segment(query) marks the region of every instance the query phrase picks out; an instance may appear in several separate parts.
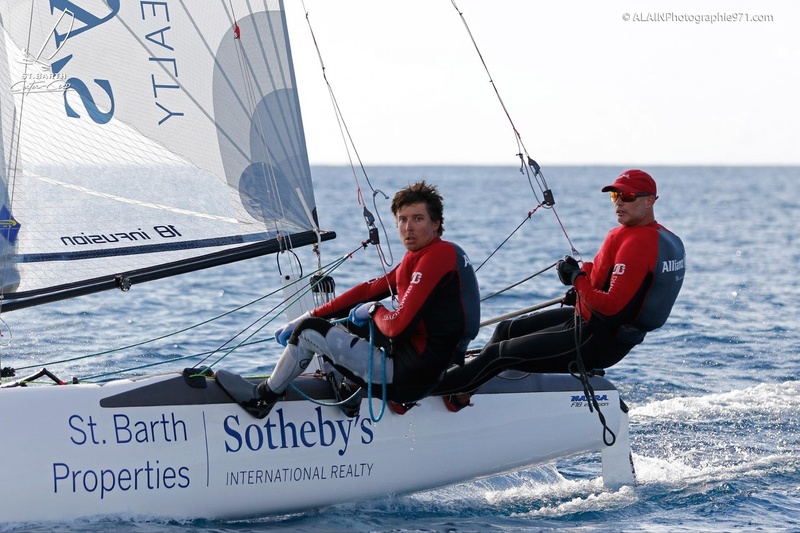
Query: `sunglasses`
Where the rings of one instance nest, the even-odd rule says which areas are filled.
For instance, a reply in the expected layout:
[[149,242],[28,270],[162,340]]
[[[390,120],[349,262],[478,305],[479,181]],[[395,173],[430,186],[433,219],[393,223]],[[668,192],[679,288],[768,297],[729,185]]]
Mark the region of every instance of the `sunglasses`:
[[653,195],[646,193],[620,192],[621,191],[610,191],[610,197],[612,202],[616,202],[620,197],[624,203],[628,203],[633,202],[640,197],[653,196]]

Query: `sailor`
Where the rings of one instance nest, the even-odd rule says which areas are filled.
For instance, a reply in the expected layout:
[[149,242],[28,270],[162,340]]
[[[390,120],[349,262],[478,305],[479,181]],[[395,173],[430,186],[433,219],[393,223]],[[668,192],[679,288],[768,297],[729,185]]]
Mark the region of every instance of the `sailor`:
[[501,322],[479,355],[467,361],[465,365],[451,368],[434,393],[443,395],[447,407],[453,412],[469,405],[471,394],[487,381],[502,371],[510,369],[526,372],[561,373],[574,371],[579,356],[585,369],[605,369],[617,363],[645,338],[646,333],[662,326],[667,320],[682,284],[685,271],[685,250],[680,238],[655,221],[654,205],[658,198],[656,182],[648,173],[638,169],[624,171],[611,185],[603,187],[601,191],[610,193],[619,225],[608,233],[593,262],[585,262],[582,267],[570,255],[556,264],[561,283],[572,287],[562,299],[563,307]]
[[[240,402],[247,411],[259,418],[265,417],[292,381],[306,369],[315,353],[320,355],[338,371],[360,387],[366,387],[370,381],[381,391],[384,359],[388,400],[394,402],[395,412],[405,412],[407,405],[429,394],[439,382],[450,364],[462,362],[467,345],[477,334],[480,322],[480,300],[476,275],[466,254],[458,245],[441,239],[444,230],[443,201],[436,187],[421,181],[400,189],[393,198],[391,209],[396,221],[400,238],[407,251],[400,263],[386,275],[359,284],[330,301],[290,322],[275,332],[275,338],[285,348],[271,376],[254,388],[252,400]],[[333,325],[329,319],[348,317],[347,328]],[[395,295],[395,306],[386,307],[378,301]],[[369,339],[368,320],[374,321],[372,347]],[[359,397],[355,409],[344,412],[354,417],[361,402]],[[372,376],[368,375],[370,352],[372,359]]]

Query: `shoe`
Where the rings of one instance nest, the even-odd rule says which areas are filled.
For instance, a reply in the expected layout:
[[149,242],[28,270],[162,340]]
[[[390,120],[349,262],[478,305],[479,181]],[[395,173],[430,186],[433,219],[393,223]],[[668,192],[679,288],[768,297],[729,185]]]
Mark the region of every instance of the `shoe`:
[[451,395],[442,396],[443,401],[447,409],[452,412],[458,412],[463,409],[469,407],[473,405],[469,400],[469,396],[464,404],[457,398],[464,395],[460,394],[453,394]]
[[253,397],[239,402],[242,407],[249,413],[258,419],[262,419],[268,416],[274,406],[279,398],[278,394],[269,389],[265,380],[253,388]]
[[245,401],[240,402],[240,405],[249,413],[257,419],[262,419],[268,416],[277,401],[277,395],[276,398],[271,401],[260,398],[255,398]]
[[355,394],[360,389],[351,387],[344,379],[338,383],[335,372],[329,372],[324,375],[332,387],[337,404],[347,417],[352,418],[356,417],[360,414],[361,401],[361,393]]
[[409,411],[412,408],[418,404],[414,402],[404,403],[400,403],[389,400],[388,403],[391,408],[395,413],[399,415],[403,415]]

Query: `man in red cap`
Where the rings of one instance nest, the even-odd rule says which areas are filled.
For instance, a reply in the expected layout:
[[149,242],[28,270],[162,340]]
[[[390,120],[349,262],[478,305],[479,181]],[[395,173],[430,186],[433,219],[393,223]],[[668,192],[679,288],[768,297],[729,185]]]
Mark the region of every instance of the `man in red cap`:
[[468,405],[471,394],[492,377],[507,369],[529,372],[557,373],[606,368],[616,364],[636,345],[642,342],[646,333],[660,327],[666,322],[681,287],[685,271],[685,251],[681,240],[655,220],[653,207],[658,198],[656,183],[648,173],[638,169],[631,169],[620,174],[613,184],[603,187],[602,192],[610,192],[619,225],[608,233],[593,262],[587,262],[581,267],[574,258],[567,256],[557,264],[559,278],[565,285],[572,286],[561,301],[568,306],[501,322],[480,354],[461,367],[452,367],[434,393],[444,395],[445,403],[450,410],[457,411]]

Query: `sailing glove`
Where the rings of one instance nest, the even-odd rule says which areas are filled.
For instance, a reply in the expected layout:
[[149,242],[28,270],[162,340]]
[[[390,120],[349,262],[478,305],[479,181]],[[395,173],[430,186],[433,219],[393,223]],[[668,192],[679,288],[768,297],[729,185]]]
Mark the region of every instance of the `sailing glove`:
[[300,322],[312,316],[310,312],[305,312],[300,316],[289,322],[274,332],[275,340],[281,345],[285,347],[289,338],[296,327]]
[[577,302],[577,293],[576,288],[572,287],[565,293],[561,300],[562,306],[569,306],[574,307]]
[[377,302],[365,302],[351,309],[348,318],[349,321],[358,327],[362,327],[368,322],[372,315],[380,304]]
[[581,269],[577,261],[572,256],[565,256],[564,260],[559,260],[556,267],[560,281],[565,285],[569,286],[573,286],[578,276],[586,274]]

